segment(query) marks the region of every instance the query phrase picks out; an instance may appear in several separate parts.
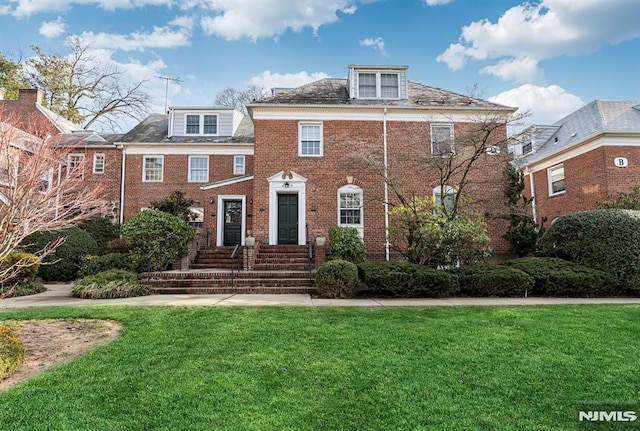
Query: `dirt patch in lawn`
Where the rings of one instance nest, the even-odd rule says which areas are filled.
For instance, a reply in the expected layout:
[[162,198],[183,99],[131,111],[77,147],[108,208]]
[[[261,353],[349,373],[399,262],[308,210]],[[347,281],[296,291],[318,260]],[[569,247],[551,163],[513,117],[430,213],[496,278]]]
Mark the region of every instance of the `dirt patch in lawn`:
[[54,319],[50,320],[32,320],[9,322],[8,326],[15,330],[24,343],[25,351],[24,363],[10,376],[0,381],[0,391],[5,390],[39,373],[52,368],[80,355],[107,343],[112,340],[118,335],[120,328],[119,323],[109,320],[85,319]]

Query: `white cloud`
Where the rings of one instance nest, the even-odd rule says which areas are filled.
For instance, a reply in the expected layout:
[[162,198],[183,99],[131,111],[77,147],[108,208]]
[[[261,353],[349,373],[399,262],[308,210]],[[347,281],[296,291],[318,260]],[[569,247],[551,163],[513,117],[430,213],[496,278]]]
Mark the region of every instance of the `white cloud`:
[[521,86],[501,93],[488,99],[489,101],[519,108],[519,112],[530,112],[532,116],[525,119],[528,124],[550,125],[585,105],[585,102],[581,100],[578,96],[568,93],[558,85],[551,85],[546,87],[542,87],[529,84],[526,84]]
[[450,3],[454,0],[425,0],[427,5],[430,6],[445,5]]
[[437,57],[437,61],[446,63],[453,70],[461,69],[469,59],[483,61],[497,61],[494,65],[484,67],[483,72],[493,74],[502,78],[525,82],[532,77],[539,77],[543,74],[539,68],[540,61],[565,55],[577,55],[594,51],[607,44],[614,44],[640,37],[640,27],[637,23],[637,18],[640,14],[640,2],[636,0],[543,0],[538,3],[525,2],[508,10],[494,23],[487,20],[474,22],[464,27],[458,43],[451,44],[447,50]]
[[83,42],[90,43],[92,47],[96,48],[117,49],[125,51],[143,51],[149,48],[176,48],[190,45],[190,33],[185,27],[174,31],[168,27],[154,27],[152,32],[142,33],[136,32],[126,35],[103,33],[84,32],[79,36]]
[[269,90],[272,88],[293,88],[328,77],[327,73],[319,72],[313,72],[311,73],[304,71],[296,73],[289,73],[285,74],[273,73],[267,69],[261,75],[250,78],[250,84]]
[[2,7],[2,12],[9,13],[17,17],[23,17],[42,12],[55,12],[67,10],[74,4],[83,5],[91,5],[96,6],[102,9],[112,11],[118,9],[125,9],[140,8],[146,6],[171,6],[174,0],[10,0],[10,2],[15,4],[14,7]]
[[169,24],[190,30],[194,27],[195,23],[194,19],[191,17],[183,16],[182,16],[174,18],[171,22],[170,20]]
[[351,14],[355,12],[354,6],[355,0],[262,0],[258,2],[254,0],[211,0],[211,6],[215,14],[203,17],[200,23],[204,31],[209,35],[216,35],[229,40],[236,40],[246,37],[254,41],[261,38],[278,36],[288,30],[299,31],[307,27],[316,32],[320,26],[332,23],[338,20],[337,12]]
[[65,33],[66,25],[62,17],[58,16],[55,21],[43,22],[39,30],[39,34],[40,34],[47,38],[55,38]]
[[383,56],[387,55],[385,48],[385,44],[383,38],[379,37],[374,39],[372,38],[367,38],[363,40],[360,41],[360,45],[365,46],[369,46],[380,52]]

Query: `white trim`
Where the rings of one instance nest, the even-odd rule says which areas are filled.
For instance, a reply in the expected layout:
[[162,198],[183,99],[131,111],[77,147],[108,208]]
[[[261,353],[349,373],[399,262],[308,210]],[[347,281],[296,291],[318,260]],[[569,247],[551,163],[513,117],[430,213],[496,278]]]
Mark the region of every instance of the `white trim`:
[[8,197],[1,192],[0,193],[0,201],[6,205],[9,206],[9,201]]
[[232,178],[222,181],[216,182],[213,184],[207,184],[200,187],[201,190],[208,190],[226,186],[246,181],[253,180],[255,176],[251,175],[252,176],[238,177]]
[[[556,165],[547,169],[547,173],[548,191],[550,197],[559,195],[567,193],[566,192],[566,174],[564,170],[564,164],[562,163],[557,165]],[[552,187],[552,171],[555,170],[560,169],[558,168],[562,168],[563,172],[563,181],[565,181],[565,188],[562,190],[557,192],[553,192]]]
[[[209,176],[210,172],[209,167],[209,158],[205,155],[190,155],[188,158],[187,181],[189,183],[205,183],[209,182]],[[192,171],[192,167],[191,163],[194,158],[205,159],[206,161],[206,178],[202,180],[195,180],[191,178]]]
[[[106,170],[106,155],[103,153],[94,153],[93,160],[93,166],[92,173],[94,174],[101,175],[105,174]],[[98,156],[102,156],[102,170],[101,172],[96,170],[97,162],[96,164]]]
[[287,177],[283,170],[267,179],[269,183],[269,245],[277,245],[278,211],[278,194],[298,194],[298,244],[303,246],[306,242],[306,183],[307,179],[291,171]]
[[[234,163],[233,170],[233,174],[236,175],[245,175],[246,169],[246,157],[243,155],[235,155],[233,158],[233,165]],[[242,162],[242,171],[236,170],[237,165],[236,160],[241,158]]]
[[[162,155],[153,155],[150,154],[143,156],[142,171],[142,182],[147,183],[162,183],[164,179],[164,156]],[[161,179],[159,180],[148,180],[144,177],[146,177],[145,173],[146,167],[146,160],[149,158],[160,158],[161,162]]]
[[[356,88],[358,99],[367,100],[399,100],[402,93],[401,90],[401,82],[402,80],[400,71],[391,70],[354,69],[355,78],[357,79]],[[396,75],[397,79],[397,97],[381,97],[382,89],[381,76],[382,74],[389,75]],[[360,75],[362,74],[375,75],[375,86],[376,96],[360,96]]]
[[[362,236],[362,230],[364,226],[364,199],[363,192],[362,188],[356,185],[351,184],[347,184],[337,189],[337,225],[344,227],[353,227],[358,229]],[[341,218],[340,195],[343,193],[349,193],[356,194],[356,193],[360,195],[360,223],[356,224],[341,224]]]
[[71,170],[71,159],[75,157],[79,157],[81,160],[80,164],[82,169],[80,176],[76,179],[80,180],[84,180],[84,175],[86,156],[84,153],[70,153],[67,157],[66,170],[66,174],[67,178],[69,178]]
[[[126,146],[128,155],[146,155],[150,154],[167,155],[254,155],[253,144],[244,145],[250,148],[244,148],[236,146],[215,144],[214,148],[211,143],[204,145],[200,145],[196,143],[191,143],[177,144],[173,143],[171,147],[157,144],[142,145],[134,147]],[[176,148],[176,144],[181,146]]]
[[[206,112],[199,113],[193,112],[183,112],[184,120],[184,125],[183,136],[220,136],[219,132],[220,128],[219,121],[219,114],[211,112],[212,113]],[[214,116],[216,119],[216,133],[204,133],[204,116]],[[199,117],[199,121],[198,126],[199,130],[198,133],[187,133],[187,116],[195,116]]]
[[[430,148],[431,146],[430,154],[433,155],[447,157],[451,154],[455,154],[455,146],[454,123],[430,123]],[[440,128],[449,128],[450,131],[449,136],[451,144],[451,153],[434,153],[434,128]]]
[[[298,157],[324,157],[324,149],[323,122],[317,122],[299,121],[298,124]],[[319,154],[302,154],[302,128],[306,126],[309,127],[319,127]]]
[[246,195],[217,195],[217,225],[216,246],[222,246],[224,241],[223,233],[224,227],[224,201],[235,201],[239,200],[242,201],[242,214],[241,237],[241,245],[245,245],[246,229]]

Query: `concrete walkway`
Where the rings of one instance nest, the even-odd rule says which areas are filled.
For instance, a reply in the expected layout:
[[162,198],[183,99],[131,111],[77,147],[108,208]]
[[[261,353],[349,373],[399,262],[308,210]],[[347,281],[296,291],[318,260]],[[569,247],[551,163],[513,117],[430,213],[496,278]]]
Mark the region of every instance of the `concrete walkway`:
[[534,297],[524,298],[453,298],[437,299],[427,298],[405,299],[381,299],[369,298],[347,299],[330,299],[314,298],[307,294],[169,294],[155,295],[132,298],[94,300],[74,298],[70,296],[71,284],[57,284],[55,285],[46,285],[48,291],[34,295],[0,300],[0,309],[54,306],[89,306],[122,305],[201,306],[303,306],[316,307],[329,306],[374,307],[397,306],[409,307],[454,306],[489,306],[504,305],[508,306],[529,305],[606,304],[640,304],[640,298],[538,298]]

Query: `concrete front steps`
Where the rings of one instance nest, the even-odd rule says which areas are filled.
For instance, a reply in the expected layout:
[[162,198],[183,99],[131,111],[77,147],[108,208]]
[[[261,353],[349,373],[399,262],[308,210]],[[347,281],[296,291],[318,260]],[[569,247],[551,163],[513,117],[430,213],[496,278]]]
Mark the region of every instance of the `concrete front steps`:
[[154,293],[181,294],[213,294],[218,293],[222,294],[237,293],[297,293],[310,294],[315,293],[315,272],[287,270],[271,271],[243,270],[232,274],[230,270],[211,269],[205,270],[170,271],[145,274],[141,278],[142,283],[150,285]]

